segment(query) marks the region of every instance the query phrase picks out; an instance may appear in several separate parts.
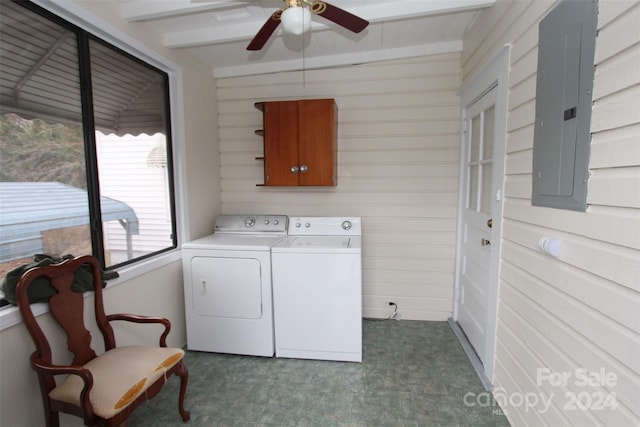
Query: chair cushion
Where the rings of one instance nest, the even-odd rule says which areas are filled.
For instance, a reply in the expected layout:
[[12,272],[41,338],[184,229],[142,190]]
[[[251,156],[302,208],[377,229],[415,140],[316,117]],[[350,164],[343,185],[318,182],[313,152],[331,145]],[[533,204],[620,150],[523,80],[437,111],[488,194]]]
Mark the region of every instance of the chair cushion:
[[[108,351],[84,365],[93,375],[93,387],[90,393],[90,398],[95,414],[106,419],[111,418],[125,408],[157,380],[184,357],[184,350],[177,348],[142,346],[123,346]],[[84,383],[78,375],[70,375],[48,394],[50,398],[80,406],[80,395]]]

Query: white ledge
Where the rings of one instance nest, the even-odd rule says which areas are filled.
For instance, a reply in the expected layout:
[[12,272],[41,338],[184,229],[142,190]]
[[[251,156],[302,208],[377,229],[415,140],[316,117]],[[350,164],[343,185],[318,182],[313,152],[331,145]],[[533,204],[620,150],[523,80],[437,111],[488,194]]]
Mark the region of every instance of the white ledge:
[[[107,289],[117,286],[158,268],[181,259],[181,251],[177,249],[149,259],[141,261],[118,270],[119,277],[108,281],[107,284]],[[22,323],[22,318],[17,307],[13,306],[6,306],[0,312],[0,331]],[[32,305],[33,312],[37,317],[50,311],[47,303],[37,303]],[[87,292],[84,296],[89,296],[91,292]]]

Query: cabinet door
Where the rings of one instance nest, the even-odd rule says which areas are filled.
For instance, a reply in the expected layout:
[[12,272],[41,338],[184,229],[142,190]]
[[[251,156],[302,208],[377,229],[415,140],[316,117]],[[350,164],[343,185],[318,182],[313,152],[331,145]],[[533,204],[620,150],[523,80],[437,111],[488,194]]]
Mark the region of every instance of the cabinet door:
[[266,102],[264,108],[264,139],[265,185],[272,186],[298,186],[298,172],[292,172],[292,167],[299,167],[297,142],[298,138],[298,106],[296,101],[286,101],[282,102]]
[[299,185],[312,186],[336,186],[336,126],[335,122],[336,106],[333,99],[321,99],[319,100],[304,100],[298,101],[298,157],[300,166]]

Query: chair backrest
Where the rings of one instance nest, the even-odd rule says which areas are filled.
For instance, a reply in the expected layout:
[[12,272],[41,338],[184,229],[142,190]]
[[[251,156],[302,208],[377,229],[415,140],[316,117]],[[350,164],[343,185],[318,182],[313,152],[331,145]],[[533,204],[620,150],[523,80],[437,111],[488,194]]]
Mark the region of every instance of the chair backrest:
[[68,349],[74,354],[73,365],[83,365],[97,356],[91,345],[91,335],[84,323],[84,293],[73,290],[83,288],[77,284],[78,280],[92,280],[95,303],[95,316],[97,325],[102,333],[107,351],[115,346],[114,332],[106,318],[103,306],[102,283],[100,267],[97,260],[92,256],[81,256],[53,265],[34,268],[26,272],[21,278],[16,287],[16,299],[26,327],[34,342],[36,350],[32,357],[37,357],[47,363],[52,363],[52,357],[51,348],[45,334],[36,319],[27,298],[27,289],[34,279],[43,276],[50,280],[52,287],[58,292],[49,299],[50,311],[53,317],[64,330],[68,339]]

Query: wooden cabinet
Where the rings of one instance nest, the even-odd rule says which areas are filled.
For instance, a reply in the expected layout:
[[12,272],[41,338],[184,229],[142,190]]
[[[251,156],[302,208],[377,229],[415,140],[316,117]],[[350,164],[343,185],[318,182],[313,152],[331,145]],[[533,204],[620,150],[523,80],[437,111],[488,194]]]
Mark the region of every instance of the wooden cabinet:
[[264,140],[264,186],[336,186],[336,131],[337,108],[334,99],[318,99],[314,100],[280,101],[259,103],[255,106],[263,111],[263,130],[255,132],[262,135]]

